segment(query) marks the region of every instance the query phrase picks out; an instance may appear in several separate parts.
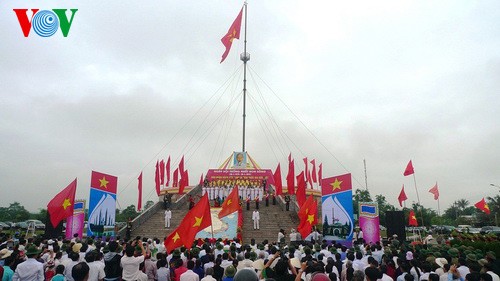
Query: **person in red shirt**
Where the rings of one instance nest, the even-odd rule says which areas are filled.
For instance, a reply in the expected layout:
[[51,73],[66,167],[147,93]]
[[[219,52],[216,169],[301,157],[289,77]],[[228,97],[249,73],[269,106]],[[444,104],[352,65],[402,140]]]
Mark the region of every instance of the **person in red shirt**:
[[180,276],[188,270],[186,267],[184,267],[182,259],[180,259],[176,261],[176,268],[174,271],[174,275],[172,279],[172,281],[178,281],[180,280]]

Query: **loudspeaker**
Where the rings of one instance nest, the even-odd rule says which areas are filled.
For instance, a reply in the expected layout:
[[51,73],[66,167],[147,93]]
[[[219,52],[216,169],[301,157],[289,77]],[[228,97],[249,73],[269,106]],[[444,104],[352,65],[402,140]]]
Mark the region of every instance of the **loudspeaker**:
[[393,236],[395,233],[398,237],[398,241],[402,241],[406,240],[405,222],[404,215],[403,211],[387,211],[386,213],[386,217],[387,237],[389,238]]

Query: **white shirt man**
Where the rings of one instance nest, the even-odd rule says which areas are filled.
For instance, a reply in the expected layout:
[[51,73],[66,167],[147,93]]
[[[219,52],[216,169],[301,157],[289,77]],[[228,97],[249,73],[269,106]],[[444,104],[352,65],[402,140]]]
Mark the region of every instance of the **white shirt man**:
[[254,223],[254,230],[259,229],[260,229],[260,214],[258,210],[254,210],[252,215],[252,219]]
[[43,281],[44,277],[43,264],[39,262],[33,258],[29,258],[23,262],[18,265],[12,278],[13,281]]
[[172,216],[171,210],[169,209],[168,208],[165,212],[165,227],[168,228],[170,227],[170,223]]
[[105,276],[104,268],[103,264],[97,261],[92,261],[94,262],[89,262],[87,263],[89,267],[90,271],[89,272],[88,281],[92,281],[103,280]]

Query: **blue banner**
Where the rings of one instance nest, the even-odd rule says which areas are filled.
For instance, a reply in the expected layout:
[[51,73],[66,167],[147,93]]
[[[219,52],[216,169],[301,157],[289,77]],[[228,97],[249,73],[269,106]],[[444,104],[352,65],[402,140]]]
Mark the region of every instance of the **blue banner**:
[[87,227],[87,236],[94,236],[98,237],[107,236],[114,236],[115,223],[116,205],[116,194],[105,192],[99,189],[91,188],[90,190],[89,211],[89,215]]

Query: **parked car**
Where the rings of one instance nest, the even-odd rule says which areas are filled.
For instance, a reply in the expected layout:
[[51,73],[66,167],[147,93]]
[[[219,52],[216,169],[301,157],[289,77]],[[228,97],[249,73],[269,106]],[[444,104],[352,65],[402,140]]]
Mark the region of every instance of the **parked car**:
[[9,230],[10,228],[11,227],[7,224],[3,222],[0,222],[0,230]]
[[463,233],[467,233],[470,228],[472,228],[472,226],[470,225],[457,225],[459,226],[455,229],[459,232]]
[[26,222],[28,225],[32,223],[35,225],[35,229],[45,229],[45,224],[43,223],[39,220],[27,220]]
[[453,226],[444,225],[440,226],[436,226],[434,229],[434,232],[438,234],[450,234],[456,228]]
[[26,229],[28,228],[28,224],[24,221],[16,223],[16,228],[22,229]]
[[485,226],[481,228],[480,233],[483,234],[490,234],[488,233],[499,234],[500,232],[500,227],[494,226]]

